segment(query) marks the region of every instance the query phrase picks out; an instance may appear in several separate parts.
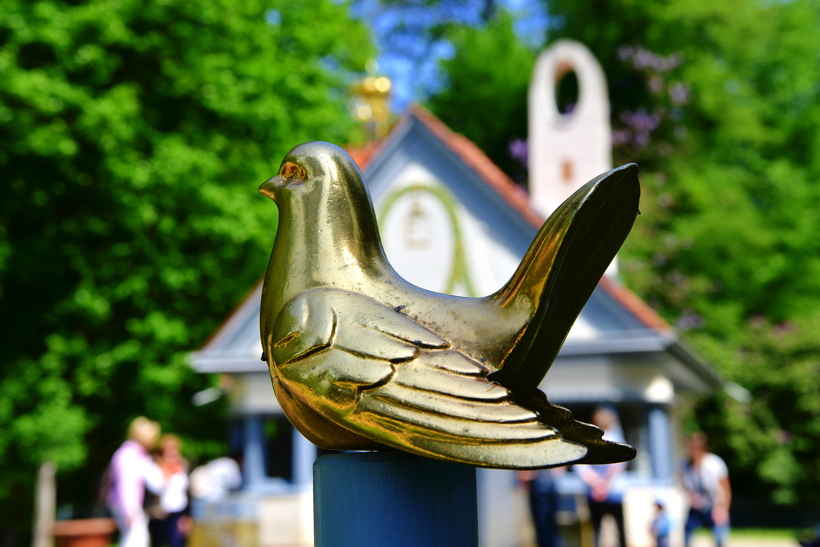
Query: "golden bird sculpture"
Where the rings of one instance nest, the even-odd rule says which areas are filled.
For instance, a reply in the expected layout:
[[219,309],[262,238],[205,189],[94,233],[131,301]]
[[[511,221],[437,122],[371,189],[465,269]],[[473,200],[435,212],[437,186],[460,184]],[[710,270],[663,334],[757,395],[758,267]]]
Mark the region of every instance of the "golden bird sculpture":
[[360,168],[344,150],[330,143],[314,142],[296,146],[285,157],[277,175],[262,184],[259,191],[276,202],[279,212],[278,229],[262,292],[261,315],[262,357],[269,365],[274,391],[287,417],[306,438],[321,448],[349,450],[399,449],[427,457],[485,467],[531,470],[571,463],[612,463],[633,459],[636,451],[630,446],[604,440],[602,429],[574,420],[568,410],[550,403],[538,387],[555,359],[573,323],[630,230],[637,214],[640,190],[634,163],[609,171],[586,184],[558,208],[543,225],[512,278],[498,292],[482,298],[466,298],[435,293],[416,287],[399,276],[387,261],[380,239],[374,211]]

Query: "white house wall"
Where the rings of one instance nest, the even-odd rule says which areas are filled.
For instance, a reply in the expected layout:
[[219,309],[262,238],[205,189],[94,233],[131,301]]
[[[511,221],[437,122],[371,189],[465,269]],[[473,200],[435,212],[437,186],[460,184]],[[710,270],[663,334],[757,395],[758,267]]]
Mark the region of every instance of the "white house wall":
[[461,204],[445,184],[438,180],[432,172],[417,162],[409,162],[399,171],[394,179],[380,188],[374,204],[387,257],[399,274],[412,283],[429,290],[463,296],[482,296],[497,291],[512,275],[521,259],[496,234],[487,223]]
[[477,469],[477,478],[479,521],[479,542],[482,547],[519,547],[527,544],[524,536],[529,530],[529,511],[528,502],[524,491],[517,487],[516,471],[492,469]]
[[656,358],[627,354],[622,356],[610,355],[573,357],[559,357],[550,369],[548,374],[539,387],[546,393],[550,401],[558,403],[589,402],[596,401],[618,402],[628,400],[637,400],[654,403],[671,404],[675,396],[674,387],[666,375],[664,358],[659,354]]
[[274,394],[269,373],[265,370],[264,372],[239,373],[232,375],[233,382],[229,391],[230,410],[233,415],[249,415],[282,414],[282,410]]

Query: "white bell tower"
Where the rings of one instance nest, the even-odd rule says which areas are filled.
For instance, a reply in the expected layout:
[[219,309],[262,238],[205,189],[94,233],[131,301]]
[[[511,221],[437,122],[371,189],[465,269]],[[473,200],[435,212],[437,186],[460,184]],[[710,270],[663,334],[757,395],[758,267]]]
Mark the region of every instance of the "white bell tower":
[[[559,40],[539,55],[529,90],[528,153],[529,185],[532,206],[545,218],[585,183],[612,168],[612,151],[609,101],[606,78],[600,64],[586,46],[573,40]],[[578,100],[571,112],[561,113],[557,102],[557,87],[562,77],[573,71],[578,79]],[[617,275],[617,258],[614,258],[606,273],[611,276]]]
[[[529,90],[529,185],[532,203],[536,210],[546,217],[574,192],[591,179],[612,168],[610,113],[606,78],[600,65],[587,47],[576,41],[560,40],[539,55]],[[569,72],[575,72],[578,82],[578,102],[570,113],[560,113],[556,99],[556,89],[561,78]]]

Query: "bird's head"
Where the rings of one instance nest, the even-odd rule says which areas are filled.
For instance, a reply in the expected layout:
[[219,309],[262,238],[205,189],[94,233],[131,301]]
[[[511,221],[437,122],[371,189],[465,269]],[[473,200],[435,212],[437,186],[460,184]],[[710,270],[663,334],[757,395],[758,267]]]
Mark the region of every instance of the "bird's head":
[[363,181],[360,170],[350,156],[342,149],[335,145],[324,142],[311,142],[296,146],[284,158],[277,174],[262,184],[259,189],[260,193],[272,199],[280,205],[291,199],[304,200],[308,195],[327,194],[334,186],[346,191],[350,186],[364,186],[358,182]]
[[325,142],[311,142],[294,147],[284,158],[278,173],[259,187],[260,193],[274,200],[279,210],[277,237],[284,249],[286,242],[291,242],[305,254],[304,249],[313,249],[313,255],[322,257],[325,268],[330,263],[347,264],[372,260],[384,261],[374,210],[361,172],[355,162],[343,149]]

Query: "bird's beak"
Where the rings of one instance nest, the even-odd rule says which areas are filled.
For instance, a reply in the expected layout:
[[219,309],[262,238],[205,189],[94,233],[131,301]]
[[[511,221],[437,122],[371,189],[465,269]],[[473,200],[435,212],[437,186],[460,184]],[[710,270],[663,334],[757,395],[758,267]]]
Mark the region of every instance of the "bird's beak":
[[259,187],[259,192],[269,198],[275,200],[278,189],[284,186],[288,183],[288,179],[278,175],[266,181]]

